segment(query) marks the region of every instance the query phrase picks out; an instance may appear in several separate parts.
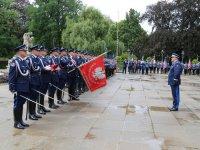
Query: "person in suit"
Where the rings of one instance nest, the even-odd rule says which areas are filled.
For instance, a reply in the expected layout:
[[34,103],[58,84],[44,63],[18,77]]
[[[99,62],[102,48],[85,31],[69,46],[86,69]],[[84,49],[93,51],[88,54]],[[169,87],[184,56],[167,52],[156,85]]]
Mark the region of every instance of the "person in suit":
[[14,128],[20,129],[24,129],[27,127],[29,127],[29,125],[23,122],[22,116],[23,112],[23,106],[26,101],[27,100],[23,97],[27,97],[28,98],[30,91],[30,80],[29,82],[30,73],[28,65],[26,61],[27,51],[26,47],[25,45],[21,45],[16,48],[15,47],[16,57],[10,62],[9,71],[9,89],[14,95],[14,105],[13,109],[14,123]]
[[168,109],[171,111],[178,111],[179,107],[180,99],[180,91],[179,87],[181,83],[181,76],[183,69],[183,68],[179,60],[179,55],[175,53],[173,53],[171,57],[172,65],[169,72],[168,79],[168,85],[170,85],[172,93],[173,101],[173,106]]

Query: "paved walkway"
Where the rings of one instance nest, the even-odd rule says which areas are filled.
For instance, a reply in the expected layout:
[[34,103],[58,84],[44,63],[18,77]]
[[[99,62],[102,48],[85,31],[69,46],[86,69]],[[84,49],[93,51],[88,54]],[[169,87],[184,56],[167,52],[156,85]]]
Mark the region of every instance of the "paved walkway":
[[93,93],[87,93],[81,96],[81,101],[72,103],[52,112],[39,121],[28,121],[30,127],[22,131],[13,128],[12,113],[12,96],[8,91],[7,85],[0,85],[0,149],[18,150],[27,149],[86,150],[148,150],[171,149],[175,150],[194,149],[200,149],[200,78],[196,76],[183,76],[183,82],[181,88],[181,107],[179,112],[169,112],[167,108],[172,102],[170,89],[167,85],[167,76],[163,75],[142,76],[140,75],[126,75],[118,74],[110,79],[107,86]]

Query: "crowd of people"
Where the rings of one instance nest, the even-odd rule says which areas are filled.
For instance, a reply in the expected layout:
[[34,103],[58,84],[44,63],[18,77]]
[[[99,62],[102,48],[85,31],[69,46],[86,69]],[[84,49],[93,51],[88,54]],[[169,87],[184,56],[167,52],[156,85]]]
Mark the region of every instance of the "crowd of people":
[[[30,126],[22,120],[23,106],[27,100],[27,112],[26,116],[31,120],[37,120],[47,113],[51,111],[48,108],[55,109],[59,108],[59,104],[63,105],[70,102],[68,101],[79,101],[79,95],[87,91],[87,86],[78,68],[85,63],[86,63],[97,57],[93,54],[86,51],[79,51],[75,49],[58,48],[58,47],[48,50],[44,46],[40,46],[36,45],[30,48],[30,53],[29,55],[25,45],[20,45],[15,49],[16,55],[10,60],[9,67],[9,89],[14,95],[14,106],[13,110],[14,120],[14,127],[18,129],[24,129]],[[114,60],[106,58],[105,61],[105,68],[107,77],[113,76],[116,65]],[[47,94],[49,108],[46,107],[44,105],[44,98]],[[64,93],[68,93],[70,99],[64,101],[63,98]],[[68,92],[65,91],[66,86],[68,88]],[[57,100],[55,97],[56,94]]]
[[[171,66],[170,63],[165,60],[163,61],[159,61],[153,60],[149,61],[141,60],[130,60],[126,59],[123,63],[123,73],[127,74],[127,70],[129,74],[137,73],[140,74],[145,74],[147,75],[152,73],[156,74],[155,73],[167,74],[169,71]],[[181,63],[183,68],[183,73],[186,75],[200,75],[200,62],[195,64],[191,64],[193,63],[190,61],[187,63]]]

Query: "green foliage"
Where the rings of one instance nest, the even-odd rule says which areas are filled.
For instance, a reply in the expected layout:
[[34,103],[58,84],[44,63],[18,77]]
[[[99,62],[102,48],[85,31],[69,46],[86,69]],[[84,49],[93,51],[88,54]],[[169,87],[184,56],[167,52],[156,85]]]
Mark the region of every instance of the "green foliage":
[[117,62],[120,63],[129,58],[127,57],[129,56],[128,53],[124,53],[122,55],[118,56],[117,57]]
[[35,4],[31,5],[29,8],[30,21],[29,26],[29,30],[33,32],[35,39],[35,43],[43,44],[47,47],[50,48],[56,46],[61,46],[62,44],[61,40],[62,32],[68,22],[66,22],[66,17],[68,17],[72,19],[76,19],[80,10],[81,10],[82,6],[81,2],[78,0],[52,0],[46,1],[40,0],[36,0]]
[[0,37],[0,57],[10,57],[8,56],[12,55],[12,51],[11,51],[16,45],[20,43],[18,31],[20,30],[20,26],[19,22],[20,16],[18,11],[14,10],[12,6],[13,0],[0,0]]
[[[63,32],[62,37],[62,41],[64,45],[64,46],[69,47],[81,49],[92,50],[99,54],[105,52],[106,50],[107,49],[113,51],[116,49],[116,42],[114,38],[113,40],[113,32],[117,33],[115,32],[116,28],[113,22],[109,19],[102,15],[101,12],[96,9],[92,7],[88,7],[90,8],[85,8],[80,14],[79,18],[75,21],[69,18],[66,19],[68,23],[66,28]],[[122,43],[120,43],[120,49],[124,50],[124,47]]]
[[151,62],[149,61],[153,60],[153,57],[148,57],[147,56],[146,61]]
[[193,59],[192,62],[192,64],[198,64],[200,62],[196,59]]
[[136,11],[134,9],[130,9],[129,13],[126,14],[126,19],[120,22],[119,25],[119,38],[124,44],[126,49],[129,50],[133,51],[133,48],[137,40],[144,34],[146,34],[146,33],[142,28],[139,23],[139,18],[140,14]]
[[148,41],[145,47],[147,47],[142,50],[144,54],[148,48],[150,54],[155,54],[161,58],[161,50],[165,50],[165,55],[169,55],[172,51],[177,52],[181,55],[181,51],[185,51],[185,56],[194,57],[198,54],[200,55],[200,26],[199,11],[200,5],[199,0],[174,0],[170,2],[168,1],[160,1],[156,4],[147,7],[146,13],[142,16],[141,20],[146,20],[153,25],[154,32],[149,36]]

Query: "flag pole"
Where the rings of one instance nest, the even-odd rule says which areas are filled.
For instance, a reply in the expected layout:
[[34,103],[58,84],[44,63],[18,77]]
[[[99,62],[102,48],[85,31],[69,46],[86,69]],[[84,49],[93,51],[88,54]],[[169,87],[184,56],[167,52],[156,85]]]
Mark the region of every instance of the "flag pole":
[[100,55],[99,55],[96,57],[87,62],[82,64],[79,66],[78,66],[75,68],[69,71],[68,73],[70,73],[74,71],[78,68],[78,69],[84,65],[102,56],[108,53],[109,52],[105,52],[103,53]]

